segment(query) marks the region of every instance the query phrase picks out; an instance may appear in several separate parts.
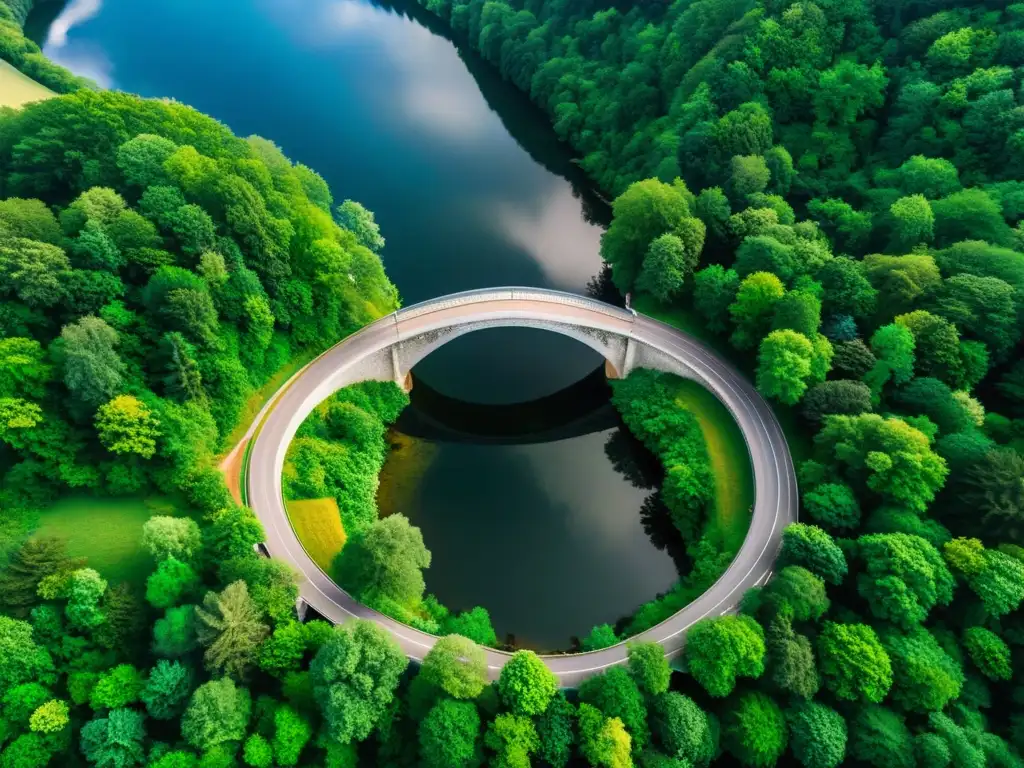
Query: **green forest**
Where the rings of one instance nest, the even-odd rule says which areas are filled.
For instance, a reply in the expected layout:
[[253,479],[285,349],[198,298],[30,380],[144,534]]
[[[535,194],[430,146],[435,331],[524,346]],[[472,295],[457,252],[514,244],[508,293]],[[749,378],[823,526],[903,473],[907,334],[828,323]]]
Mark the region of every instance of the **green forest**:
[[[627,4],[595,0],[420,0],[542,109],[614,210],[600,250],[618,292],[649,296],[669,319],[698,324],[746,371],[783,420],[798,466],[802,522],[787,527],[772,580],[745,594],[739,612],[698,621],[671,667],[657,643],[629,643],[628,664],[608,668],[568,692],[533,651],[515,651],[493,682],[482,646],[498,644],[484,607],[453,615],[424,590],[430,555],[418,530],[399,514],[378,520],[374,495],[390,424],[408,401],[394,385],[362,384],[337,393],[306,420],[290,450],[283,483],[288,499],[336,498],[347,540],[332,575],[367,604],[442,637],[420,662],[409,662],[390,633],[372,621],[297,621],[297,578],[285,564],[256,554],[265,534],[251,510],[234,502],[217,464],[253,395],[290,362],[318,352],[400,305],[378,255],[385,243],[371,213],[260,137],[237,138],[221,123],[179,103],[102,90],[47,60],[22,31],[31,0],[0,0],[0,57],[61,96],[0,115],[0,768],[265,768],[295,766],[695,768],[712,765],[899,768],[1024,767],[1024,229],[1024,107],[1024,4],[936,0],[681,0]],[[624,625],[594,627],[582,647],[599,649],[659,622],[709,587],[732,558],[707,536],[711,468],[693,416],[672,401],[670,377],[642,370],[613,385],[613,402],[626,425],[663,466],[661,498],[694,566],[675,588],[640,608]],[[152,515],[140,532],[149,568],[141,584],[113,582],[53,536],[33,536],[42,508],[69,495],[170,498],[174,513]]]

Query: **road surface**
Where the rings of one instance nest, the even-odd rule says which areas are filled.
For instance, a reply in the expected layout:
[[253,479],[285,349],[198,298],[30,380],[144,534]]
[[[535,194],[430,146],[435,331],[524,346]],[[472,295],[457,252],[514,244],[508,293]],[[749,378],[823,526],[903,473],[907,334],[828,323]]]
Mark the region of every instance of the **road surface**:
[[[665,621],[630,640],[659,642],[670,658],[681,652],[687,630],[699,620],[734,612],[745,591],[770,579],[784,527],[797,520],[798,502],[796,481],[791,456],[781,429],[769,406],[742,374],[700,342],[682,332],[650,318],[570,294],[522,289],[527,298],[515,299],[517,289],[495,289],[440,298],[402,310],[368,326],[334,346],[301,371],[275,403],[253,443],[247,479],[250,504],[266,530],[266,546],[270,554],[291,564],[301,575],[300,596],[307,604],[336,624],[358,616],[387,627],[409,658],[420,661],[438,638],[405,625],[361,604],[339,587],[307,556],[289,523],[281,491],[281,476],[287,445],[310,407],[339,387],[367,377],[360,373],[360,362],[378,358],[399,340],[479,321],[484,316],[491,323],[514,325],[536,319],[628,337],[662,367],[699,379],[729,408],[744,435],[753,465],[755,502],[749,531],[733,563],[706,593]],[[592,652],[543,656],[564,687],[575,687],[584,679],[626,661],[626,645],[622,644]],[[490,676],[496,677],[511,654],[487,648]],[[637,365],[645,364],[641,353]]]

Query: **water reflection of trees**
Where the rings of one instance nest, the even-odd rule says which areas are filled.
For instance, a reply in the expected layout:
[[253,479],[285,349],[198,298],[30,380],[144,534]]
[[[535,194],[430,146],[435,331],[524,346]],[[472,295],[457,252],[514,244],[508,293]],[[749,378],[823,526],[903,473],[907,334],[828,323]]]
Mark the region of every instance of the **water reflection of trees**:
[[660,485],[664,472],[657,458],[624,426],[619,426],[608,438],[604,447],[605,454],[615,470],[624,476],[635,488],[647,490],[656,488]]
[[558,138],[553,129],[549,118],[542,109],[532,102],[529,96],[501,77],[500,72],[477,53],[467,47],[456,33],[435,15],[413,0],[373,0],[376,5],[413,20],[437,35],[454,43],[459,56],[474,79],[489,107],[498,115],[507,131],[535,162],[569,182],[574,197],[580,201],[583,219],[590,224],[607,227],[611,219],[610,206],[602,197],[594,184],[579,165],[574,162],[572,149]]
[[672,521],[670,511],[662,500],[660,487],[664,476],[664,471],[656,456],[651,452],[623,425],[610,434],[604,446],[605,454],[614,469],[636,488],[653,491],[645,499],[640,508],[640,516],[643,528],[653,546],[669,555],[680,575],[687,573],[693,564],[686,551],[686,544]]
[[612,281],[612,273],[610,265],[604,263],[600,271],[588,281],[585,291],[587,296],[617,306],[623,306],[624,300]]

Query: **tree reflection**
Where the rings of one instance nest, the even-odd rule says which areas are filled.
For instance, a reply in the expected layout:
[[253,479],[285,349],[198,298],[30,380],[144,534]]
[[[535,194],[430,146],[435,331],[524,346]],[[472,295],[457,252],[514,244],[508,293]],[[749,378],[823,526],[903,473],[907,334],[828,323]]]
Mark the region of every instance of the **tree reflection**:
[[640,510],[641,521],[645,532],[657,549],[664,551],[672,558],[677,570],[681,575],[688,572],[692,566],[692,562],[686,551],[686,546],[678,530],[672,521],[670,512],[661,497],[660,491],[656,491],[645,498]]
[[664,472],[656,457],[634,436],[624,426],[620,427],[610,434],[604,446],[605,453],[615,470],[621,474],[635,487],[641,489],[653,489],[659,486]]
[[643,529],[653,545],[671,557],[680,575],[687,573],[692,567],[692,560],[687,553],[686,544],[672,520],[670,512],[661,497],[660,487],[664,476],[664,471],[656,456],[651,452],[623,425],[609,435],[604,447],[605,453],[614,469],[636,488],[654,491],[647,495],[639,510]]
[[585,292],[587,296],[606,303],[618,306],[623,306],[624,302],[622,297],[612,282],[612,273],[610,265],[604,263],[600,271],[588,281]]

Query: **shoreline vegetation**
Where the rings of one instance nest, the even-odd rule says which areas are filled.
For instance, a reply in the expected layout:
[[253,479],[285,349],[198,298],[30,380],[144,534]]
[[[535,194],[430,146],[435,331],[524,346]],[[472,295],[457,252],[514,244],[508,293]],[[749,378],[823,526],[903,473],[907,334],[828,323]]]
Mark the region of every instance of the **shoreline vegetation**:
[[380,474],[380,481],[377,493],[377,502],[381,518],[398,513],[413,503],[420,483],[436,454],[436,447],[429,441],[406,435],[391,428],[386,439],[390,449]]
[[[435,634],[442,632],[450,612],[432,595],[426,595],[422,570],[432,563],[419,531],[402,513],[434,453],[432,444],[388,430],[410,400],[391,382],[363,382],[342,389],[320,404],[301,425],[288,451],[284,474],[284,490],[293,527],[303,545],[320,566],[360,601],[415,628]],[[597,626],[581,644],[588,651],[616,643],[658,623],[682,607],[681,596],[698,594],[718,577],[735,554],[749,527],[752,487],[749,457],[736,423],[712,394],[690,381],[639,369],[624,381],[612,381],[612,402],[629,428],[668,470],[665,485],[657,490],[666,505],[675,530],[667,547],[688,552],[690,571],[680,574],[681,580],[667,595],[638,606],[635,615],[617,621],[621,636]],[[333,527],[311,517],[316,509],[330,515],[334,510],[321,501],[342,500],[340,515],[345,536],[358,548],[351,553],[331,543]],[[350,564],[368,558],[374,562],[372,579],[363,567]],[[736,470],[715,478],[712,469],[736,466]],[[336,552],[329,566],[324,551]],[[488,621],[484,635],[495,637]],[[709,458],[709,445],[714,447],[715,457]],[[487,613],[480,607],[466,613]]]

